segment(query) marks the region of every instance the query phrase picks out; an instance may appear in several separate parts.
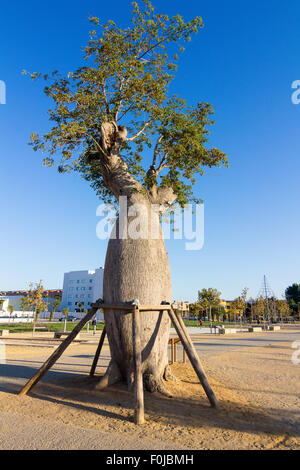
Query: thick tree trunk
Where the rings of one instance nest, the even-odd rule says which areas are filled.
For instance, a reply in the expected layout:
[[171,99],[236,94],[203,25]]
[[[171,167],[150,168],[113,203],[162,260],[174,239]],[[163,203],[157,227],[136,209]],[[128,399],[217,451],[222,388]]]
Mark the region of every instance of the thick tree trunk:
[[[117,237],[109,241],[106,257],[104,275],[103,295],[105,303],[115,303],[132,301],[137,298],[141,304],[158,305],[163,301],[171,302],[171,279],[168,258],[159,221],[158,213],[152,220],[152,233],[150,222],[150,203],[148,198],[136,193],[128,200],[128,208],[134,203],[143,203],[147,208],[146,212],[140,219],[140,226],[144,228],[148,227],[148,235],[146,239],[131,239],[130,232],[125,240],[118,237],[119,219],[116,224]],[[167,313],[156,312],[141,312],[141,341],[144,384],[147,390],[167,393],[163,383],[163,377],[168,365],[168,343],[170,327],[170,321]],[[102,388],[108,384],[123,378],[131,387],[133,380],[132,314],[125,311],[105,310],[105,320],[112,360],[105,378],[99,383],[98,388]],[[134,217],[127,217],[128,225],[133,222]],[[155,239],[151,239],[151,234],[155,233],[159,236]]]

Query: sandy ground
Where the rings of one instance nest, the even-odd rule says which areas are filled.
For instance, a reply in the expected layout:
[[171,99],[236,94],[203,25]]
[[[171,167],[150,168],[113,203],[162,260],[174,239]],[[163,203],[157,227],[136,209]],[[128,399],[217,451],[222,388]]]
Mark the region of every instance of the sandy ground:
[[[172,366],[173,373],[181,380],[177,382],[168,382],[167,386],[174,396],[171,400],[158,394],[145,393],[146,424],[137,427],[132,423],[133,411],[133,395],[124,384],[118,384],[101,392],[93,390],[98,378],[90,379],[88,374],[97,343],[77,343],[69,347],[58,363],[31,392],[29,396],[19,397],[17,393],[26,381],[53,351],[45,342],[42,347],[14,345],[12,340],[6,347],[6,364],[0,364],[0,449],[300,449],[300,365],[294,365],[291,361],[291,337],[287,331],[280,335],[268,334],[230,338],[204,338],[200,336],[194,338],[196,346],[208,376],[222,407],[221,411],[212,410],[190,364],[177,363]],[[97,373],[102,375],[109,360],[109,348],[105,343]],[[300,339],[299,330],[293,339]]]

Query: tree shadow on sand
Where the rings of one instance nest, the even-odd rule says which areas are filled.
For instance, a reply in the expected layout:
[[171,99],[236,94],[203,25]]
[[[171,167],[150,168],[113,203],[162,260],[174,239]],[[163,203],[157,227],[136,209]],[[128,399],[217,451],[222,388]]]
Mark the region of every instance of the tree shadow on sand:
[[[222,396],[222,392],[218,389],[221,411],[217,411],[210,406],[200,384],[195,384],[198,391],[191,396],[184,396],[185,382],[173,385],[173,389],[180,388],[179,395],[169,399],[159,394],[145,392],[145,406],[146,420],[164,425],[170,424],[195,429],[206,426],[223,430],[245,432],[255,435],[265,433],[274,435],[278,434],[289,433],[295,436],[300,436],[300,427],[288,423],[300,416],[300,412],[293,410],[280,410],[280,416],[276,408],[263,409],[257,405]],[[93,413],[95,417],[113,418],[125,422],[133,422],[134,393],[129,391],[124,383],[119,383],[102,391],[94,390],[99,377],[92,378],[76,374],[60,377],[55,371],[56,377],[52,376],[54,381],[50,383],[50,373],[48,377],[48,381],[39,383],[30,393],[30,397],[80,411]]]

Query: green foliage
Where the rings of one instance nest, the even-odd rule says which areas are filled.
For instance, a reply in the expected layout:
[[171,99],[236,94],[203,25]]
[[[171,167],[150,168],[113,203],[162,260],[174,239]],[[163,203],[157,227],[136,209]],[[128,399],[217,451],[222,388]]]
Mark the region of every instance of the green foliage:
[[68,320],[69,308],[65,308],[62,310],[62,314],[65,316],[66,320]]
[[221,293],[217,289],[211,288],[205,289],[207,288],[204,288],[200,291],[198,291],[198,301],[199,303],[203,303],[203,305],[206,305],[211,308],[214,307],[218,307],[220,303],[220,297]]
[[[49,83],[43,91],[54,101],[54,109],[48,110],[53,127],[42,136],[34,132],[31,137],[32,148],[47,153],[43,163],[49,167],[57,164],[59,172],[79,171],[105,202],[114,202],[114,197],[103,178],[101,159],[103,155],[103,143],[101,139],[101,124],[112,121],[119,131],[125,129],[131,137],[125,138],[121,145],[121,153],[130,173],[147,189],[157,183],[165,187],[172,187],[181,206],[194,199],[192,189],[196,176],[203,174],[204,167],[227,165],[226,154],[215,148],[207,149],[209,127],[213,124],[211,104],[199,103],[195,106],[187,106],[186,101],[176,96],[168,96],[169,86],[177,69],[177,62],[184,49],[182,43],[187,42],[204,25],[200,16],[186,23],[180,15],[170,16],[156,13],[149,0],[143,0],[143,9],[135,2],[130,26],[122,29],[111,20],[102,25],[97,17],[89,18],[93,26],[88,44],[85,48],[85,65],[64,76],[55,71],[49,75],[38,73],[29,74],[32,79],[43,78]],[[153,151],[152,172],[147,171],[148,163],[143,159],[145,151]]]
[[296,314],[300,312],[300,284],[294,283],[285,290],[285,296],[289,306],[293,310],[294,314]]
[[291,314],[291,310],[289,305],[286,301],[282,300],[277,300],[276,298],[275,302],[275,306],[274,304],[276,314],[278,314],[280,318],[285,318],[290,316]]
[[[0,329],[8,329],[11,333],[15,333],[30,332],[33,330],[33,323],[17,323],[13,322],[15,323],[4,324],[0,324]],[[47,324],[47,330],[50,331],[61,331],[62,326],[60,322],[53,322],[52,324],[50,323],[45,323],[46,326]],[[77,322],[67,322],[66,329],[66,331],[72,331],[75,326],[76,326]],[[104,323],[98,323],[96,327],[97,330],[102,330],[104,327]],[[84,330],[88,329],[86,325],[83,329]]]
[[50,320],[51,322],[54,316],[54,314],[58,306],[60,305],[61,301],[61,297],[59,296],[55,296],[54,301],[50,308]]
[[25,297],[21,298],[20,306],[23,311],[30,309],[34,309],[34,321],[36,321],[38,316],[42,311],[46,311],[48,307],[48,303],[45,302],[43,298],[45,295],[42,279],[39,283],[30,283],[29,287],[29,291],[27,293]]
[[11,316],[14,311],[14,306],[13,305],[9,305],[8,308],[10,314]]

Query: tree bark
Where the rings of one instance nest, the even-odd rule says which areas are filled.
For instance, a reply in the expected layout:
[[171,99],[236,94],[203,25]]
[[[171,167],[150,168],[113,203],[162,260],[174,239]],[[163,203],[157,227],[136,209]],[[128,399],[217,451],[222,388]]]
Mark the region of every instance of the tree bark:
[[[99,154],[104,184],[117,199],[121,196],[127,196],[127,212],[125,219],[129,229],[119,235],[119,228],[124,226],[124,220],[117,220],[115,230],[117,237],[109,239],[105,264],[103,286],[103,295],[105,303],[131,302],[136,299],[142,304],[159,305],[164,301],[171,302],[171,278],[168,258],[158,217],[175,201],[176,196],[171,188],[158,187],[154,184],[148,191],[130,174],[126,163],[120,155],[122,143],[126,138],[127,130],[113,122],[108,122],[101,125],[101,142],[102,150]],[[168,314],[157,311],[141,312],[141,331],[142,369],[144,384],[148,391],[159,391],[169,396],[163,382],[163,377],[168,366],[168,345],[170,322]],[[100,389],[122,378],[131,388],[134,378],[132,330],[132,321],[131,314],[123,311],[105,310],[105,322],[111,354],[111,362],[105,376],[98,385]],[[139,221],[140,237],[130,231],[134,227],[136,218],[133,212],[137,204],[143,208],[138,215]],[[156,204],[157,213],[152,210],[151,204]]]
[[[109,240],[106,257],[104,273],[103,295],[105,303],[129,302],[138,299],[140,304],[159,305],[164,301],[171,302],[171,278],[168,258],[159,221],[159,216],[152,213],[152,225],[150,220],[151,208],[148,198],[134,192],[128,203],[128,211],[136,203],[143,204],[146,209],[140,216],[140,225],[144,230],[148,226],[148,235],[145,239],[129,237],[122,239],[118,236],[120,221],[116,221],[116,228],[117,238]],[[150,391],[159,391],[167,394],[163,381],[165,370],[168,365],[168,343],[170,327],[170,322],[167,312],[151,311],[141,313],[141,330],[142,372],[146,389]],[[114,372],[117,365],[122,377],[130,387],[133,382],[133,362],[132,321],[131,314],[123,311],[105,310],[105,321],[111,354],[111,359],[114,364]],[[135,216],[127,216],[128,232],[130,232],[130,225],[134,220]],[[157,239],[152,239],[151,234],[158,234]]]

